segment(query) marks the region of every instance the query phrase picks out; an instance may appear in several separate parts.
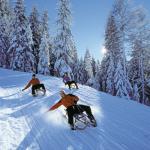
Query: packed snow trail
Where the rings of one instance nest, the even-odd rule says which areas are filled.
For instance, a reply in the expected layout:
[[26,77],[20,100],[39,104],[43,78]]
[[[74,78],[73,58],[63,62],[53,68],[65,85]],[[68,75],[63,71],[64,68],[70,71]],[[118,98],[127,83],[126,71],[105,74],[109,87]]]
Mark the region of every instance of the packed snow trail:
[[[30,89],[23,92],[21,90],[31,77],[31,74],[27,73],[11,71],[10,70],[0,69],[0,150],[71,150],[149,150],[150,132],[150,107],[145,106],[132,101],[121,99],[96,91],[96,90],[86,86],[79,85],[79,90],[68,90],[68,88],[64,86],[61,79],[53,77],[38,75],[39,79],[44,83],[47,89],[47,92],[45,96],[40,95],[37,97],[32,97]],[[72,93],[80,97],[79,103],[90,105],[98,124],[96,128],[92,127],[88,127],[84,130],[71,131],[69,127],[66,119],[62,116],[65,112],[63,107],[61,107],[57,110],[46,113],[47,109],[60,99],[59,92],[62,88],[68,93]]]

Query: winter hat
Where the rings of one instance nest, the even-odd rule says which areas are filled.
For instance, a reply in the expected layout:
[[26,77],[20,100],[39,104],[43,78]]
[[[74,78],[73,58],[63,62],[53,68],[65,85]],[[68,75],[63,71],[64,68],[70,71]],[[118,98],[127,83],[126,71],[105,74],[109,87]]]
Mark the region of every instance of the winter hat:
[[33,74],[32,77],[35,77],[36,75],[37,74]]

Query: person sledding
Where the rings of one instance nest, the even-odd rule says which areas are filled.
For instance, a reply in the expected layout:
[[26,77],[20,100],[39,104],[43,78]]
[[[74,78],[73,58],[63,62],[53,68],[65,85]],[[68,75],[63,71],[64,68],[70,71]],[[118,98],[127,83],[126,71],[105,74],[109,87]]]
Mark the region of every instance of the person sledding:
[[65,74],[64,72],[63,81],[65,84],[66,86],[67,84],[70,90],[71,88],[72,83],[73,84],[77,87],[75,88],[78,89],[78,86],[76,82],[70,79],[70,76],[69,78],[67,71]]
[[22,89],[22,91],[26,90],[28,88],[32,85],[32,95],[35,96],[36,96],[36,91],[42,89],[42,90],[45,96],[46,90],[44,84],[41,84],[39,80],[34,73],[32,76],[32,78],[25,87],[26,88]]
[[95,123],[96,122],[94,117],[91,111],[91,110],[90,106],[84,105],[80,105],[76,103],[80,100],[79,99],[77,96],[71,94],[67,94],[63,91],[60,91],[60,94],[61,98],[56,104],[51,107],[48,111],[51,111],[56,109],[62,105],[66,107],[66,109],[68,117],[68,123],[69,123],[72,130],[75,130],[74,122],[73,118],[75,114],[79,114],[85,112],[86,112],[86,113],[88,117],[91,122],[91,123]]

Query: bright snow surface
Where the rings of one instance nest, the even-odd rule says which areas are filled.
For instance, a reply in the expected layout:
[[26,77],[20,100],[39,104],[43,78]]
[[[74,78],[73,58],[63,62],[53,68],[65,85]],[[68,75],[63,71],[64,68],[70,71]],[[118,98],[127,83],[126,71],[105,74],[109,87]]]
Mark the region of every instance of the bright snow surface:
[[[31,74],[29,73],[18,72],[2,69],[0,69],[0,150],[150,150],[150,107],[145,106],[135,102],[122,99],[108,95],[86,86],[79,85],[79,90],[70,91],[67,87],[65,87],[61,79],[53,77],[37,75],[43,84],[44,83],[47,89],[47,92],[45,96],[32,97],[30,88],[23,92],[21,90],[31,78]],[[88,127],[84,130],[78,130],[74,131],[70,130],[66,120],[62,114],[65,114],[64,107],[61,107],[57,110],[45,113],[48,109],[60,99],[59,92],[62,88],[68,93],[76,94],[80,99],[79,103],[91,106],[94,115],[97,121],[98,125],[97,127]]]

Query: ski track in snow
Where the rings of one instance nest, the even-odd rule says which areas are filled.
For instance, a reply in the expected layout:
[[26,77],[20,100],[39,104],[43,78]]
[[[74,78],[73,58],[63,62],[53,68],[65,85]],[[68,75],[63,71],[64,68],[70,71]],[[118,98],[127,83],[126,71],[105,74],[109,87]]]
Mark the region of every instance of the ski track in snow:
[[[104,93],[99,92],[87,86],[79,85],[79,90],[68,90],[68,88],[64,86],[61,79],[53,77],[39,75],[40,80],[45,84],[47,91],[45,96],[40,95],[37,97],[32,97],[30,89],[23,92],[21,90],[32,76],[28,73],[10,71],[4,69],[0,69],[0,150],[71,150],[150,150],[149,146],[150,136],[150,108],[132,101],[116,98]],[[46,113],[49,108],[60,99],[59,92],[63,88],[67,93],[71,93],[79,96],[81,105],[82,104],[90,105],[98,124],[96,128],[92,127],[88,127],[84,130],[71,131],[69,127],[66,119],[62,116],[65,112],[64,107],[61,107],[57,110]]]

